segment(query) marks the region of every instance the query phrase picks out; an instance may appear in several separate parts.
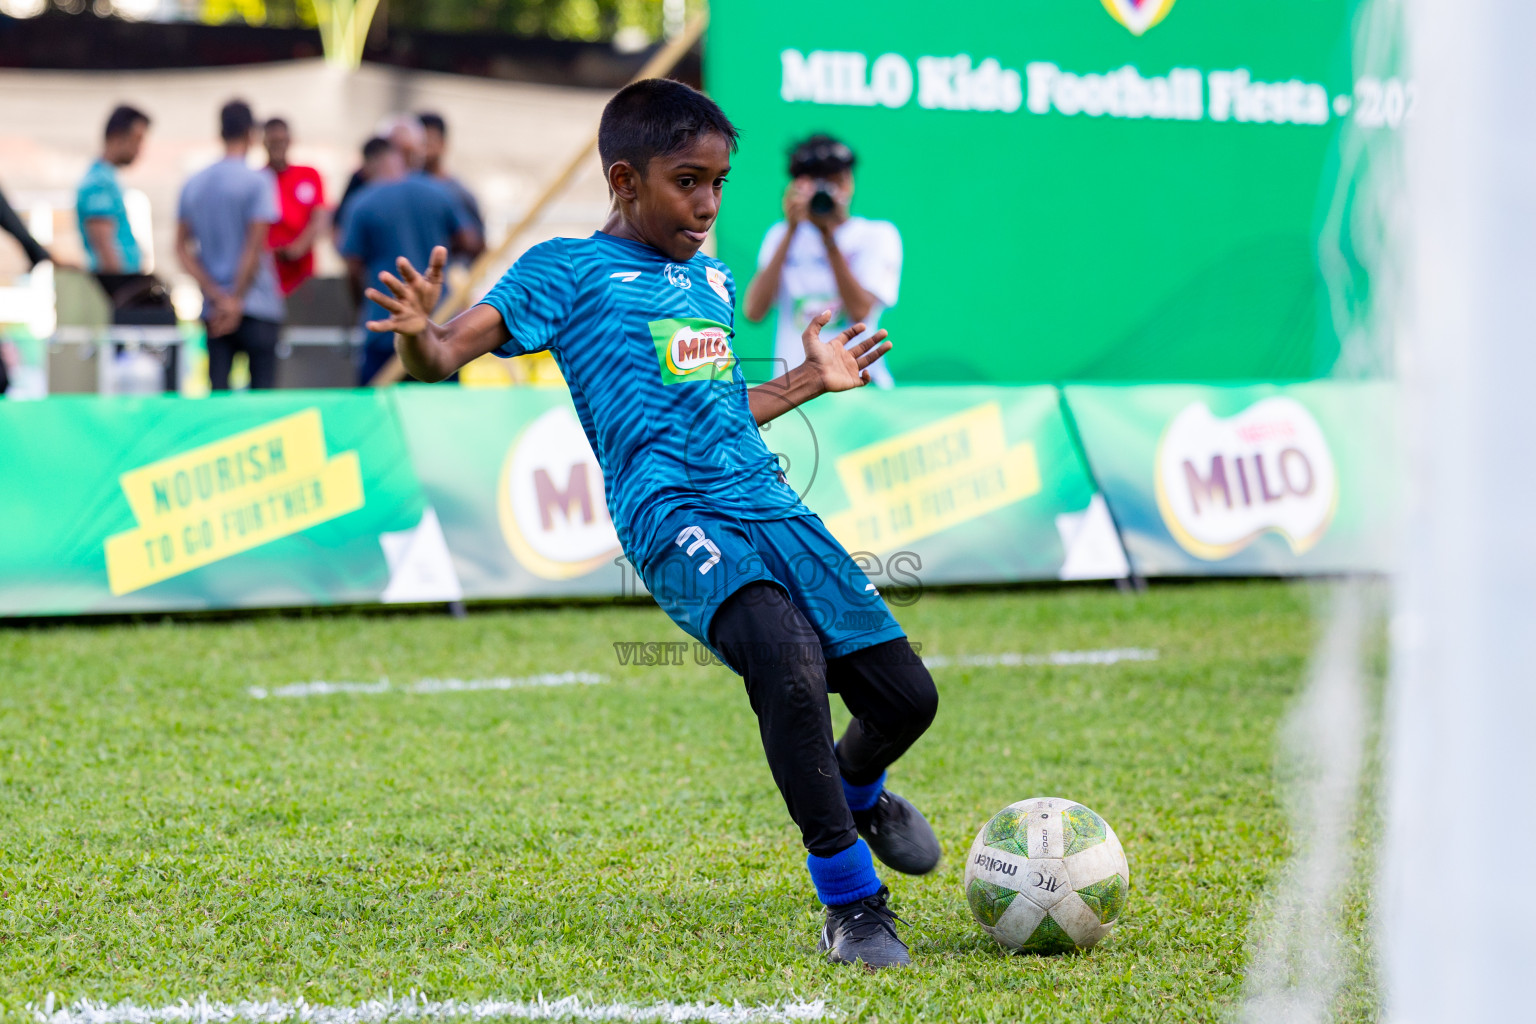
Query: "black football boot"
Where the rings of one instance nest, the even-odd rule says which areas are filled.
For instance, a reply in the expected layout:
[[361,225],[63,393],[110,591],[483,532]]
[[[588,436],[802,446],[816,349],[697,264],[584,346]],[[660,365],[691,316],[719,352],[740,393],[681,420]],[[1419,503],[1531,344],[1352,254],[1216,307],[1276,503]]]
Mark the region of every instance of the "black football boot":
[[910,875],[926,874],[936,868],[941,858],[941,848],[934,832],[922,814],[908,800],[882,789],[876,804],[868,810],[852,812],[858,833],[866,842],[876,857],[889,868]]
[[910,965],[910,958],[907,947],[898,936],[895,926],[899,919],[887,906],[888,888],[882,887],[876,894],[858,902],[828,907],[826,921],[818,947],[833,963],[849,963],[860,962],[871,969]]

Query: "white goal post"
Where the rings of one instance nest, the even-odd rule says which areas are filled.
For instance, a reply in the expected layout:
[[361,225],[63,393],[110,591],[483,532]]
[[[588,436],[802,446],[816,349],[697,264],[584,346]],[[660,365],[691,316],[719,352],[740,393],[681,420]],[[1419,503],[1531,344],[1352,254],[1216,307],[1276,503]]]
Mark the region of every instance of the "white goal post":
[[1400,524],[1393,680],[1389,710],[1388,828],[1378,895],[1387,1019],[1398,1024],[1529,1020],[1531,973],[1536,967],[1536,876],[1527,860],[1536,845],[1536,474],[1536,140],[1536,7],[1527,0],[1414,0],[1410,3],[1411,63],[1420,101],[1407,135],[1409,191],[1405,217],[1413,252],[1400,366],[1404,385],[1403,447],[1406,487]]

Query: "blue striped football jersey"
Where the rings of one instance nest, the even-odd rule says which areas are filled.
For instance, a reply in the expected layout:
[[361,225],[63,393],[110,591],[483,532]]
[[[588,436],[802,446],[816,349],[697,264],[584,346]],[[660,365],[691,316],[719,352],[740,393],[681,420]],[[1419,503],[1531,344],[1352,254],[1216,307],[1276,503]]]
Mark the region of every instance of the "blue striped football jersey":
[[586,239],[556,238],[529,249],[482,300],[500,314],[512,339],[496,352],[504,358],[550,350],[568,384],[579,419],[603,472],[608,507],[620,541],[632,559],[654,548],[655,533],[669,514],[681,508],[704,508],[746,520],[770,520],[810,514],[767,447],[749,410],[743,369],[732,348],[735,281],[726,265],[701,253],[680,264],[650,246],[598,232]]

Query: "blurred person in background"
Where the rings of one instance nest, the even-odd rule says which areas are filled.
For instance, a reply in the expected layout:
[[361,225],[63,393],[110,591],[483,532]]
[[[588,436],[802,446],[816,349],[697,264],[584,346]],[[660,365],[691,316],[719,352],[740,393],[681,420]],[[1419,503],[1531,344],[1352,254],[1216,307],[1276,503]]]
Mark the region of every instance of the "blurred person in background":
[[[117,169],[131,165],[139,156],[150,122],[146,114],[130,106],[120,105],[112,111],[106,123],[102,154],[89,168],[77,191],[77,213],[81,236],[90,270],[102,275],[134,275],[142,272],[143,262],[140,249],[131,229],[122,191],[117,179]],[[107,285],[109,293],[115,289]]]
[[[424,132],[423,169],[424,173],[447,189],[460,204],[482,241],[482,250],[485,232],[483,219],[477,200],[470,190],[460,180],[448,173],[445,162],[446,150],[446,122],[440,114],[429,112],[420,112],[417,116]],[[450,253],[450,258],[466,263],[479,253],[455,251]]]
[[[397,272],[396,260],[403,256],[415,265],[426,266],[433,247],[473,249],[480,244],[478,234],[462,209],[447,190],[420,173],[408,173],[407,153],[391,144],[370,182],[358,195],[347,215],[339,248],[348,266],[354,297],[360,304],[359,323],[385,319],[390,315],[373,301],[363,301],[364,288],[377,282],[380,271]],[[368,385],[394,353],[394,334],[365,332],[358,360],[358,384]]]
[[[146,261],[133,232],[116,171],[134,164],[141,152],[150,123],[149,116],[131,106],[119,105],[110,113],[104,131],[102,155],[92,164],[77,189],[76,211],[87,263],[108,297],[113,324],[174,328],[177,320],[167,287],[147,271]],[[179,344],[138,346],[160,359],[163,365],[163,386],[166,391],[177,391]],[[123,343],[114,343],[115,359],[127,359]]]
[[[53,262],[60,267],[71,266],[54,259],[50,252],[32,236],[20,216],[13,208],[2,190],[0,190],[0,229],[13,236],[21,246],[32,269],[42,262]],[[10,383],[9,366],[14,364],[17,358],[12,344],[0,337],[0,397],[8,391]]]
[[[882,312],[896,304],[903,256],[900,234],[892,223],[850,215],[855,155],[846,144],[828,135],[816,134],[794,147],[789,160],[790,181],[783,199],[784,219],[770,227],[759,250],[758,271],[748,290],[744,311],[748,321],[761,322],[775,306],[777,310],[775,345],[776,372],[786,372],[805,360],[801,333],[815,315],[831,309],[835,317],[822,330],[826,337],[862,320],[869,330],[848,343],[854,345],[877,329]],[[883,358],[868,367],[872,383],[887,390],[895,383]]]
[[[408,174],[418,177],[445,192],[458,207],[463,221],[470,229],[450,250],[451,254],[465,260],[475,257],[483,248],[482,228],[477,202],[461,184],[429,171],[429,163],[433,154],[432,133],[417,114],[392,114],[381,122],[379,129],[403,159]],[[443,134],[438,133],[437,160],[441,167]],[[441,118],[436,120],[446,128]]]
[[236,99],[224,105],[220,113],[220,133],[225,152],[224,158],[190,178],[182,189],[178,205],[177,250],[183,266],[197,281],[204,295],[203,317],[207,325],[210,386],[216,391],[228,390],[232,358],[238,350],[248,355],[251,389],[275,387],[279,331],[285,309],[267,239],[271,226],[281,219],[272,177],[247,165],[256,124],[249,105]]
[[420,121],[413,115],[398,113],[385,117],[378,125],[377,134],[387,139],[402,158],[407,172],[421,172],[426,156],[426,134]]
[[353,203],[364,187],[377,176],[392,148],[388,139],[375,135],[366,141],[361,150],[362,164],[351,176],[336,209],[333,221],[335,239],[338,245],[345,232],[345,219]]
[[327,220],[322,179],[316,168],[289,164],[288,157],[291,135],[288,124],[282,118],[270,118],[263,127],[263,141],[268,159],[268,170],[275,180],[280,219],[270,227],[267,243],[273,254],[281,294],[289,295],[314,274],[314,245],[326,228]]
[[28,260],[30,267],[34,268],[41,262],[54,262],[57,266],[73,268],[73,264],[68,264],[55,260],[51,253],[32,236],[17,211],[13,208],[2,190],[0,190],[0,229],[12,235],[22,247]]

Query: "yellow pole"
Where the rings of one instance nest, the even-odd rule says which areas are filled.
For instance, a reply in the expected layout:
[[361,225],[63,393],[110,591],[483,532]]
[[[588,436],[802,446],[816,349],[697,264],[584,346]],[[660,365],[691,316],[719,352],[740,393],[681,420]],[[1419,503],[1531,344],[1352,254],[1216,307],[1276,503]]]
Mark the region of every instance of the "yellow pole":
[[352,70],[359,67],[371,23],[377,10],[378,0],[314,0],[317,23],[321,33],[327,63]]

